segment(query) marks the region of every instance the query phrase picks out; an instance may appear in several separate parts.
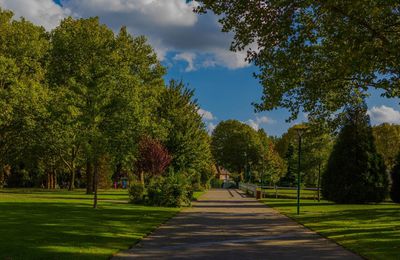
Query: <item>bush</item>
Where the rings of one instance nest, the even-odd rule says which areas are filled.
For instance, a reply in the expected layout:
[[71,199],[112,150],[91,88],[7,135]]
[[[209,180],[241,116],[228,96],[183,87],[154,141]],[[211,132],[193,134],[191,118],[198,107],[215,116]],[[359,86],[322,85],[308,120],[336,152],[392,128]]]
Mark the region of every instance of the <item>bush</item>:
[[326,171],[322,177],[322,195],[327,199],[339,203],[356,203],[381,202],[386,198],[388,186],[388,178],[382,157],[377,153],[368,116],[364,107],[355,107],[347,110],[347,116],[345,124],[340,133],[329,159]]
[[162,177],[154,178],[150,183],[147,190],[147,203],[150,205],[172,207],[179,207],[186,206],[190,205],[190,203],[193,193],[188,184],[187,178],[181,174],[172,174],[165,178]]
[[147,198],[146,203],[150,205],[157,206],[163,206],[163,197],[164,189],[163,191],[165,180],[163,177],[159,176],[160,177],[154,177],[149,183],[149,184],[147,188]]
[[219,179],[213,178],[211,181],[211,187],[214,188],[222,188],[224,182],[222,182],[224,181]]
[[130,185],[129,190],[129,198],[131,203],[136,203],[141,204],[145,202],[145,197],[146,191],[142,183],[138,182],[134,182]]
[[396,163],[391,172],[392,185],[391,187],[390,196],[393,202],[398,203],[400,203],[400,152],[397,157]]

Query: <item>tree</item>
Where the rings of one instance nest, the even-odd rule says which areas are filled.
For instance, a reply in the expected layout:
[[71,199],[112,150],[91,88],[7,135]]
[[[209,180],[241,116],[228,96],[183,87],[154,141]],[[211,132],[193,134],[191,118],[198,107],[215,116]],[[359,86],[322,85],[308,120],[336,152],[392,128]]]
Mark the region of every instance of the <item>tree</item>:
[[396,162],[397,155],[400,151],[400,126],[398,125],[384,123],[373,127],[373,132],[375,140],[377,150],[382,156],[389,171],[393,168]]
[[399,153],[396,159],[396,163],[394,167],[392,168],[391,175],[392,184],[391,185],[390,196],[393,202],[398,203],[400,203],[400,153]]
[[[0,167],[1,171],[12,166],[23,165],[27,169],[33,169],[38,167],[38,158],[43,157],[42,142],[43,140],[40,135],[41,126],[47,116],[47,107],[50,97],[45,78],[46,57],[50,44],[48,35],[44,29],[25,20],[13,21],[13,12],[0,10],[0,112]],[[6,172],[16,172],[11,169]]]
[[[258,165],[262,158],[262,145],[256,131],[249,126],[236,120],[229,120],[225,121],[221,121],[214,130],[212,136],[212,152],[217,165],[225,168],[231,172],[243,173],[248,174],[251,170],[250,165]],[[242,176],[241,180],[245,179],[246,181],[250,181],[250,176]]]
[[340,203],[354,203],[381,202],[386,198],[388,186],[388,178],[383,159],[378,153],[376,149],[368,114],[367,116],[365,106],[347,107],[347,112],[346,123],[341,130],[329,159],[326,171],[323,176],[322,181],[322,193],[325,198]]
[[183,171],[190,175],[190,178],[201,179],[201,174],[205,175],[211,171],[212,158],[210,144],[210,138],[201,117],[198,112],[199,107],[194,97],[194,91],[187,88],[183,83],[172,80],[160,96],[158,110],[159,124],[165,128],[167,134],[164,138],[163,142],[168,150],[173,156],[172,165],[175,171],[179,172]]
[[260,138],[263,144],[264,149],[263,156],[261,164],[261,168],[263,180],[268,180],[272,185],[276,185],[277,182],[282,178],[285,173],[286,168],[286,164],[277,151],[276,151],[274,143],[270,140],[262,129],[257,132],[259,132]]
[[225,32],[231,31],[235,34],[231,47],[232,51],[241,51],[250,48],[246,59],[258,66],[260,71],[257,76],[264,89],[261,103],[255,104],[256,110],[271,110],[279,106],[290,110],[292,120],[302,111],[309,112],[309,117],[331,119],[331,115],[346,106],[360,104],[363,97],[367,96],[370,87],[381,89],[386,97],[400,97],[400,79],[400,36],[398,32],[400,28],[399,2],[378,0],[364,1],[316,1],[304,0],[290,1],[270,0],[266,1],[252,0],[247,1],[233,0],[199,0],[200,5],[197,11],[201,13],[210,10],[217,14]]
[[149,137],[143,137],[139,144],[139,157],[136,163],[138,171],[140,172],[140,180],[143,185],[145,184],[144,173],[146,173],[150,176],[158,176],[165,172],[166,168],[171,164],[172,158],[168,151],[160,142]]

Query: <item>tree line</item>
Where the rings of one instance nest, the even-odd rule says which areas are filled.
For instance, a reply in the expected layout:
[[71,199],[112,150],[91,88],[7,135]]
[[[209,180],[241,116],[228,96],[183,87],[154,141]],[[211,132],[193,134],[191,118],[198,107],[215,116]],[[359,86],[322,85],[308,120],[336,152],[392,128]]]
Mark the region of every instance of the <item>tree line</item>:
[[110,187],[111,177],[129,176],[146,181],[151,177],[150,170],[142,174],[139,165],[146,158],[141,156],[139,144],[145,139],[156,151],[160,145],[170,159],[165,166],[176,172],[184,172],[185,178],[192,180],[199,186],[205,186],[211,177],[213,171],[209,137],[198,111],[199,107],[192,91],[187,88],[184,83],[172,80],[167,84],[163,78],[167,70],[160,63],[153,49],[143,36],[133,37],[123,26],[117,34],[99,22],[98,18],[78,19],[66,18],[50,32],[23,19],[14,20],[12,11],[0,10],[0,177],[1,185],[16,186],[37,186],[56,187],[56,179],[65,181],[71,191],[78,185],[87,189],[87,193],[92,193],[103,180],[105,186]]

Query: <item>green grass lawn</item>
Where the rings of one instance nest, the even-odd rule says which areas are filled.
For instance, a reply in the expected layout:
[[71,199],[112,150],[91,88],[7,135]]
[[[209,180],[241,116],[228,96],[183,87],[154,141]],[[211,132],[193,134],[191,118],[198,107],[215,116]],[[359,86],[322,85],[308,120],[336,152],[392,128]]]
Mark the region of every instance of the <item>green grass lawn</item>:
[[128,204],[127,190],[120,191],[110,190],[99,192],[99,209],[92,209],[92,196],[85,194],[83,190],[71,192],[65,191],[51,191],[20,189],[8,189],[0,191],[0,259],[106,259],[120,250],[128,248],[168,219],[177,213],[180,209],[172,208],[151,207]]
[[205,193],[205,191],[195,191],[193,194],[193,199],[194,201],[198,200],[199,197]]
[[[267,197],[288,198],[297,198],[297,190],[293,189],[276,189],[278,190],[270,189],[263,189],[264,193],[265,191],[267,195]],[[309,190],[301,190],[300,197],[304,199],[316,199],[317,197],[317,191]]]
[[264,202],[268,205],[275,208],[282,213],[296,220],[311,229],[333,240],[347,248],[369,259],[400,259],[400,205],[389,203],[361,205],[349,205],[335,204],[325,201],[317,202],[310,200],[303,200],[301,206],[301,213],[298,217],[296,214],[296,200],[290,199],[277,199],[267,198]]

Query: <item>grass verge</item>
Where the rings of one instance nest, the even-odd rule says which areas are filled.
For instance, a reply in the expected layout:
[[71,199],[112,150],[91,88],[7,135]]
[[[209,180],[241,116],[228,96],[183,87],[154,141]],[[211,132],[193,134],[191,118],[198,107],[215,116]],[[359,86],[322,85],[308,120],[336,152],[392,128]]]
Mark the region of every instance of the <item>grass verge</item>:
[[99,209],[92,209],[92,195],[86,195],[82,189],[73,192],[63,191],[50,191],[22,189],[10,189],[8,190],[0,190],[0,259],[107,259],[120,250],[126,249],[154,230],[159,225],[177,213],[179,209],[173,208],[151,207],[128,204],[128,195],[126,190],[120,191],[111,190],[99,192]]
[[197,201],[199,197],[203,195],[205,192],[206,191],[195,191],[193,194],[192,200],[195,201]]
[[317,202],[310,200],[303,200],[301,203],[301,214],[296,216],[296,200],[290,199],[278,199],[266,198],[263,202],[318,233],[335,241],[339,244],[369,259],[399,259],[400,253],[400,205],[389,203],[358,205],[350,205],[336,204],[325,201]]

